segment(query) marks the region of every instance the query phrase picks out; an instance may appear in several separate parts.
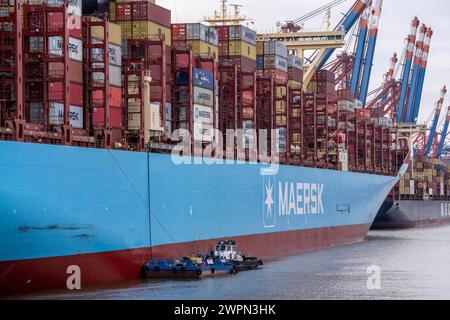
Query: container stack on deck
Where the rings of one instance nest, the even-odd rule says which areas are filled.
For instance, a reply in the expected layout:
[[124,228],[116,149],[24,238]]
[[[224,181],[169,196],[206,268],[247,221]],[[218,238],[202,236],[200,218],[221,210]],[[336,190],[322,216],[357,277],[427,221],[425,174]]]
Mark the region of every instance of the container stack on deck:
[[[144,148],[144,141],[148,139],[148,132],[151,131],[160,138],[164,129],[167,128],[166,135],[170,134],[172,117],[171,96],[171,46],[172,42],[171,31],[171,12],[163,7],[156,5],[154,1],[122,1],[110,1],[109,7],[110,19],[118,24],[122,31],[122,47],[124,52],[125,62],[123,77],[127,84],[124,98],[125,128],[127,132],[129,142],[140,150]],[[150,81],[150,101],[144,96],[148,94],[144,89],[145,81]]]
[[[157,152],[168,152],[180,139],[171,135],[175,129],[186,129],[191,133],[193,150],[197,156],[211,142],[221,142],[214,129],[220,129],[224,137],[223,145],[234,145],[234,152],[225,156],[234,158],[240,156],[239,150],[244,149],[246,159],[250,159],[250,151],[261,142],[255,134],[257,129],[276,130],[279,139],[274,145],[268,132],[268,151],[279,153],[282,163],[334,169],[379,173],[395,173],[400,156],[394,145],[395,133],[389,121],[364,109],[347,89],[336,91],[335,74],[326,70],[317,71],[308,87],[303,87],[303,64],[301,59],[288,53],[286,45],[272,41],[256,42],[256,32],[244,26],[233,25],[209,27],[199,23],[171,23],[171,12],[152,1],[109,1],[109,19],[90,16],[80,17],[81,5],[77,0],[66,9],[64,0],[51,0],[25,4],[18,20],[12,7],[8,7],[9,14],[1,16],[1,57],[17,57],[19,64],[3,68],[1,88],[1,135],[10,139],[135,150],[144,150],[149,140],[166,146]],[[18,76],[24,70],[24,112],[12,108]],[[237,136],[227,136],[226,129],[241,130]],[[24,32],[22,42],[15,26]]]
[[430,199],[445,200],[450,199],[450,165],[440,160],[422,156],[422,157],[415,157],[413,167],[408,170],[400,181],[398,191],[401,200],[419,200]]

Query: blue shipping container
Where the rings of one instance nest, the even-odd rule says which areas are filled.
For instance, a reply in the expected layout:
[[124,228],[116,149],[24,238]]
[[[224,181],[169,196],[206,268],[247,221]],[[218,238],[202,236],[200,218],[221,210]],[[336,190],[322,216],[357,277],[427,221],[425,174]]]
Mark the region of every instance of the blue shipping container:
[[188,84],[188,74],[184,72],[180,72],[176,74],[176,85],[187,86]]
[[263,70],[264,68],[264,55],[257,55],[257,69],[259,70]]
[[206,89],[213,90],[214,88],[214,84],[213,73],[201,70],[202,69],[194,68],[193,71],[193,85],[201,87]]

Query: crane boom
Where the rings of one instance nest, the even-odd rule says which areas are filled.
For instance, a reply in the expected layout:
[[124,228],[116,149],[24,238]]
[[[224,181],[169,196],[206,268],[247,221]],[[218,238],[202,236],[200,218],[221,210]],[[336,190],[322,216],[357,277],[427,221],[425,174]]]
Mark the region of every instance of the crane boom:
[[410,124],[412,121],[413,111],[413,106],[415,98],[416,97],[419,78],[420,69],[423,53],[423,46],[425,35],[427,31],[427,27],[423,24],[422,25],[419,32],[419,37],[416,46],[416,51],[414,57],[414,63],[413,74],[412,79],[410,85],[409,97],[407,103],[406,115],[405,122]]
[[406,47],[405,60],[403,68],[402,84],[399,103],[397,110],[397,123],[401,123],[403,120],[403,116],[405,104],[406,104],[409,81],[414,49],[414,46],[416,39],[418,27],[420,23],[419,19],[416,17],[412,20],[410,32],[407,38],[407,43]]
[[425,151],[425,155],[429,155],[433,146],[433,144],[436,132],[440,117],[441,111],[445,97],[445,96],[447,92],[446,86],[445,86],[441,89],[440,98],[436,104],[436,109],[434,117],[434,119],[428,139]]
[[[356,0],[355,4],[352,7],[341,22],[336,28],[336,30],[341,29],[347,34],[352,28],[358,19],[367,7],[371,4],[372,0]],[[324,66],[335,50],[334,48],[329,48],[327,49],[320,49],[318,53],[309,67],[304,76],[304,85],[307,86],[311,80],[315,72]]]
[[361,17],[359,24],[359,28],[358,37],[355,55],[354,63],[354,67],[352,75],[351,84],[351,91],[356,97],[358,93],[360,76],[361,71],[363,62],[363,57],[365,48],[366,40],[368,29],[368,24],[370,13],[370,11],[366,9]]
[[444,150],[445,144],[446,139],[449,127],[450,121],[450,105],[448,108],[444,126],[441,134],[441,138],[439,144],[437,152],[437,158],[439,159],[441,157]]
[[430,28],[428,28],[425,38],[423,51],[423,55],[419,75],[417,92],[413,106],[413,117],[410,122],[416,122],[418,117],[423,90],[424,82],[427,66],[431,40],[434,31]]
[[372,3],[372,13],[369,30],[369,37],[367,49],[366,58],[364,64],[364,68],[359,99],[362,103],[364,108],[366,103],[372,69],[375,52],[375,49],[377,40],[379,23],[381,15],[383,0],[374,0]]

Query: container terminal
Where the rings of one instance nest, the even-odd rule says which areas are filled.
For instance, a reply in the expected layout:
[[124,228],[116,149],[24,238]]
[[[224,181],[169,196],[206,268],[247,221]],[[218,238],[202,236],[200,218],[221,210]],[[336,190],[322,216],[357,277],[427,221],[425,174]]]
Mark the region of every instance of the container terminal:
[[[66,288],[69,267],[76,266],[83,272],[83,286],[112,283],[138,278],[146,260],[188,256],[207,251],[222,239],[235,239],[246,254],[270,261],[287,255],[362,242],[374,221],[404,200],[439,206],[450,193],[444,156],[448,120],[441,134],[417,123],[433,29],[414,19],[403,56],[394,55],[381,85],[373,91],[370,86],[383,0],[359,0],[349,3],[349,10],[335,27],[330,24],[331,9],[345,1],[333,1],[299,18],[279,25],[275,33],[259,33],[249,28],[240,6],[220,1],[221,8],[202,22],[172,23],[171,11],[152,1],[4,0],[0,1],[0,209],[0,293],[7,294]],[[313,32],[303,29],[304,22],[324,14],[323,30]],[[422,176],[430,188],[406,188]],[[423,142],[431,139],[431,149],[421,149]],[[432,161],[431,150],[438,150]]]

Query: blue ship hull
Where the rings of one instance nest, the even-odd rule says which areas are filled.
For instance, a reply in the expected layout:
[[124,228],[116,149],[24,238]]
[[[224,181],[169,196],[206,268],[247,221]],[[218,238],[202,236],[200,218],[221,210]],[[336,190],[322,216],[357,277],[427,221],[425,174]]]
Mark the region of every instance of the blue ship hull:
[[158,258],[192,254],[209,249],[217,239],[234,238],[245,253],[269,259],[295,253],[357,242],[363,240],[384,200],[397,181],[397,177],[382,176],[289,166],[280,166],[276,175],[262,175],[263,164],[230,165],[188,164],[176,165],[168,155],[80,148],[0,141],[0,292],[7,293],[57,288],[65,289],[74,266],[79,267],[83,285],[112,282],[138,277],[141,265],[151,255]]

